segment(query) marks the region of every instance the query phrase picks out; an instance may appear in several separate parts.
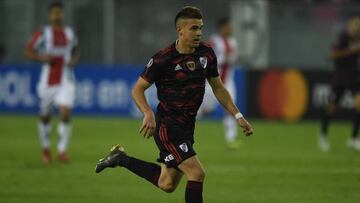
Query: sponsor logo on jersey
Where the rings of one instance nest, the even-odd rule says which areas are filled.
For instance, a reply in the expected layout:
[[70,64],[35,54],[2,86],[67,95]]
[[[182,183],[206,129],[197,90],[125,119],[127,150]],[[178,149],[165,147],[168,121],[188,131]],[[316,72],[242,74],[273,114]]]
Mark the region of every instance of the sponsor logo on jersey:
[[195,62],[193,61],[190,61],[186,62],[186,64],[187,68],[191,71],[194,71],[196,69]]
[[186,143],[181,143],[183,144],[179,145],[179,148],[184,152],[188,152],[188,147]]
[[177,64],[174,70],[176,71],[183,70],[183,68],[178,64]]
[[148,68],[152,66],[153,62],[153,58],[151,58],[147,64],[146,67]]
[[171,161],[174,160],[174,156],[171,154],[169,154],[169,155],[165,157],[165,161],[166,163]]
[[207,65],[207,57],[200,57],[199,59],[201,66],[205,69]]

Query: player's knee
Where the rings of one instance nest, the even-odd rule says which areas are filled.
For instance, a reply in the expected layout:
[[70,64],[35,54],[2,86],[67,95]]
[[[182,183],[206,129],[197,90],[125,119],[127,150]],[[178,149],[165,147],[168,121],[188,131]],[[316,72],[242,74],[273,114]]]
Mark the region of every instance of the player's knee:
[[355,111],[359,113],[360,111],[360,96],[358,93],[355,97],[354,105],[355,109]]
[[61,121],[66,122],[66,123],[70,121],[71,114],[69,109],[65,108],[64,108],[60,110],[60,117]]
[[175,191],[176,187],[176,185],[168,182],[159,182],[158,187],[164,191],[168,193],[171,193]]
[[355,107],[355,111],[358,113],[360,113],[360,104],[356,104]]
[[41,115],[40,118],[41,122],[45,124],[49,123],[51,119],[51,116],[49,115]]
[[205,178],[205,171],[201,168],[198,168],[194,169],[190,172],[192,173],[187,174],[188,180],[196,181],[201,182],[203,182]]
[[70,116],[61,116],[61,121],[65,123],[69,123],[70,121]]

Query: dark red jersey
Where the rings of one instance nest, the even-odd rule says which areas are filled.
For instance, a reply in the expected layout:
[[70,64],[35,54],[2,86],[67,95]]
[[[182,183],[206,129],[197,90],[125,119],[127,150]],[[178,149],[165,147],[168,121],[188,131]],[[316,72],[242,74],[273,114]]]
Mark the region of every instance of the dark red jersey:
[[195,52],[191,54],[180,54],[175,47],[175,42],[168,47],[160,51],[152,57],[141,75],[141,77],[150,83],[156,83],[158,98],[160,102],[157,108],[157,116],[161,122],[178,125],[179,126],[193,128],[195,123],[197,112],[203,100],[205,88],[205,78],[218,77],[217,63],[216,56],[209,44],[202,43],[197,47]]

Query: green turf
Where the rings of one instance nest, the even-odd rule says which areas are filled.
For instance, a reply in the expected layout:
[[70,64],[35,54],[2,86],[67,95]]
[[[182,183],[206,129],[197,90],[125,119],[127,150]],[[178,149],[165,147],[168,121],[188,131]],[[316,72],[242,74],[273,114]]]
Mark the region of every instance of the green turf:
[[[316,142],[317,138],[318,126],[316,122],[304,122],[296,124],[291,124],[272,122],[254,121],[255,135],[249,138],[241,137],[242,148],[236,151],[230,151],[226,149],[223,140],[221,123],[214,121],[198,122],[197,128],[195,148],[206,169],[207,176],[204,191],[205,202],[224,203],[229,202],[238,203],[242,202],[249,203],[257,202],[266,203],[350,203],[360,202],[360,154],[349,150],[345,144],[352,126],[348,123],[334,123],[330,130],[332,148],[329,153],[323,153],[318,150]],[[117,143],[123,144],[129,154],[146,160],[153,161],[157,158],[157,150],[152,140],[147,140],[136,134],[141,121],[116,118],[89,118],[77,117],[73,119],[74,127],[74,133],[70,148],[72,163],[68,165],[61,165],[56,162],[49,166],[42,165],[36,127],[36,117],[26,116],[4,116],[0,117],[0,202],[9,203],[15,202],[58,203],[68,202],[85,203],[113,202],[120,203],[158,203],[165,202],[178,203],[183,202],[185,179],[173,194],[167,194],[156,188],[122,168],[107,170],[100,174],[94,174],[94,166],[98,159],[107,154],[111,145]],[[58,138],[53,130],[53,143]],[[54,153],[56,148],[53,144]]]

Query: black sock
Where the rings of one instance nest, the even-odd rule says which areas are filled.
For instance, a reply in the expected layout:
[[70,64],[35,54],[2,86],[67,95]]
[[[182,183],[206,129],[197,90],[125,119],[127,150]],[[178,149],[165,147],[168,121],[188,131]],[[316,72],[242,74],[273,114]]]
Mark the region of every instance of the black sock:
[[358,137],[359,130],[360,124],[360,112],[356,112],[353,119],[353,127],[352,138],[354,138],[354,139]]
[[203,184],[202,182],[192,181],[188,181],[187,184],[186,188],[185,197],[186,203],[201,203],[203,202],[202,193],[203,188]]
[[321,130],[322,136],[327,136],[328,128],[330,121],[330,117],[331,117],[329,113],[325,112],[324,111],[323,116],[321,122]]
[[161,168],[159,165],[152,163],[140,160],[132,157],[126,156],[120,165],[126,168],[137,175],[147,180],[151,183],[158,187],[158,180],[161,172]]

